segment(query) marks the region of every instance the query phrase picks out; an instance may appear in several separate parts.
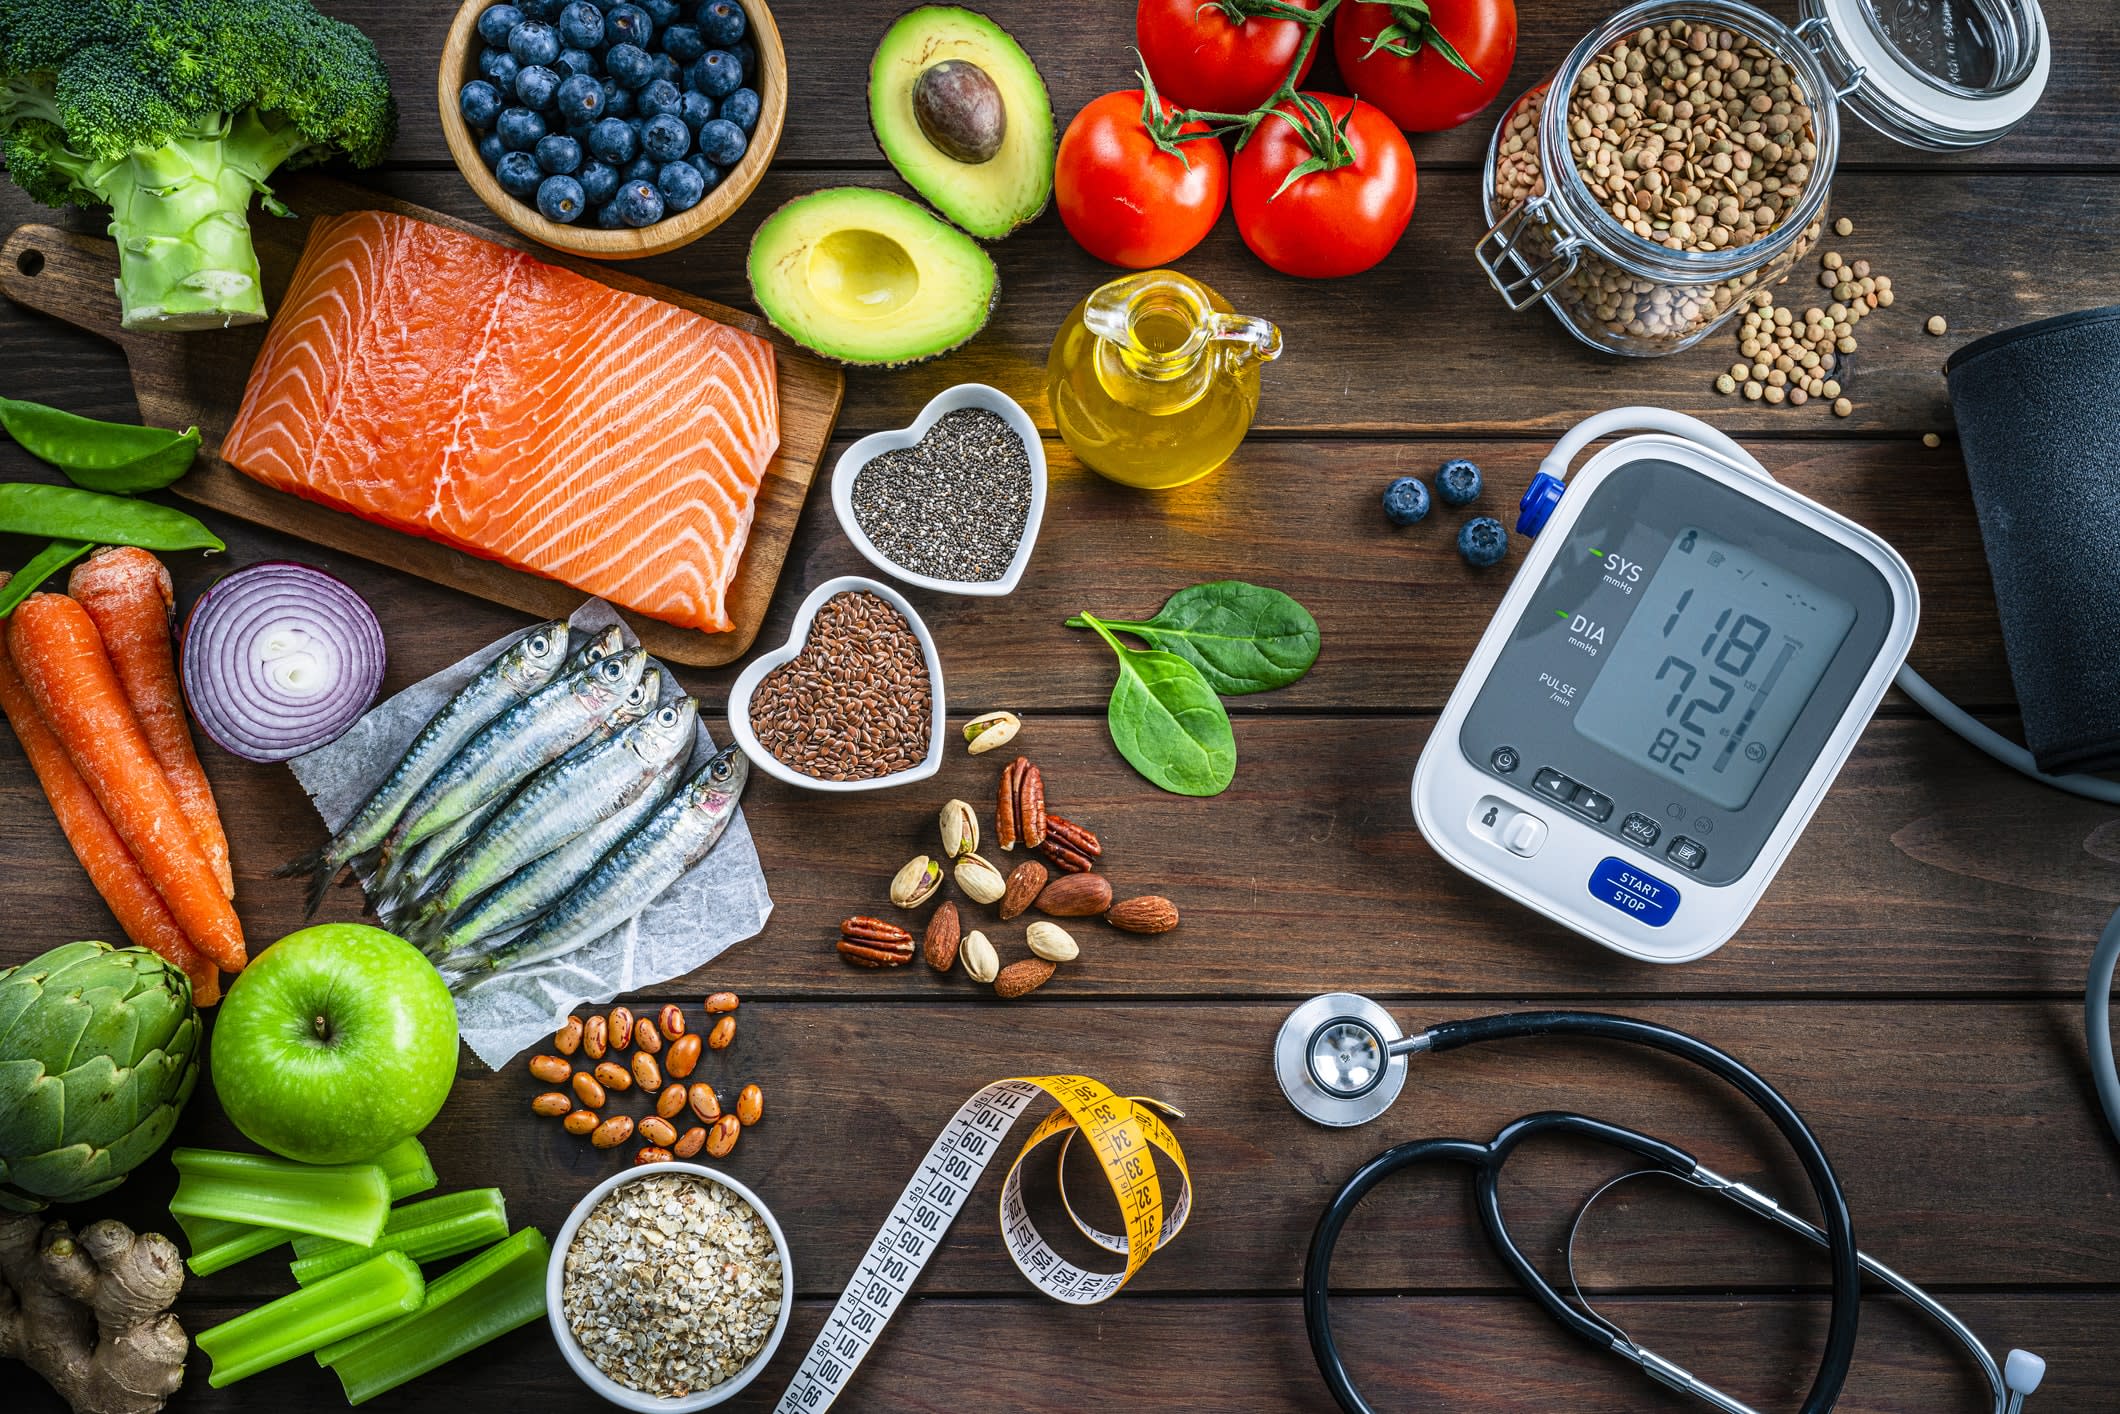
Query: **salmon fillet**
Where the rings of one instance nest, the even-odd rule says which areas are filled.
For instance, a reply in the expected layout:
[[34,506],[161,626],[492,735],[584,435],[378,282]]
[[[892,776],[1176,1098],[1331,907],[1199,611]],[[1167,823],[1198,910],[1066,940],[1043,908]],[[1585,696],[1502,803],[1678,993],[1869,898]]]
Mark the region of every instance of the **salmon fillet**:
[[221,458],[261,483],[568,584],[664,622],[714,632],[732,627],[725,598],[749,532],[761,478],[779,443],[774,351],[764,340],[655,299],[619,291],[488,241],[390,213],[368,211],[318,219],[253,370]]

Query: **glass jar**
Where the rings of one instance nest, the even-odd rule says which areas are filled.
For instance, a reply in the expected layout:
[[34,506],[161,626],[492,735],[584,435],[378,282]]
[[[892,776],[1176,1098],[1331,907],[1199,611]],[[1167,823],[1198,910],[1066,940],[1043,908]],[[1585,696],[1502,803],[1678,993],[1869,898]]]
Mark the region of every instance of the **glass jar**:
[[[1966,149],[1999,139],[2030,111],[2043,91],[2052,57],[2036,0],[1799,0],[1803,19],[1794,28],[1740,0],[1642,0],[1585,36],[1547,79],[1517,99],[1495,129],[1482,178],[1482,202],[1489,226],[1474,255],[1509,307],[1518,311],[1542,300],[1582,342],[1628,356],[1659,356],[1690,347],[1734,315],[1750,290],[1779,281],[1814,244],[1821,230],[1840,144],[1840,105],[1902,144],[1936,150]],[[1799,193],[1757,238],[1727,245],[1733,231],[1711,213],[1676,207],[1689,226],[1703,225],[1698,249],[1646,237],[1628,223],[1669,230],[1664,211],[1635,208],[1622,220],[1592,186],[1571,148],[1571,102],[1547,102],[1549,92],[1572,97],[1588,70],[1638,31],[1679,23],[1731,33],[1755,46],[1809,116],[1808,129],[1761,135],[1763,141],[1798,144],[1784,177],[1802,182]],[[1794,123],[1802,115],[1776,105],[1766,117]],[[1714,194],[1716,175],[1703,176],[1701,190]]]

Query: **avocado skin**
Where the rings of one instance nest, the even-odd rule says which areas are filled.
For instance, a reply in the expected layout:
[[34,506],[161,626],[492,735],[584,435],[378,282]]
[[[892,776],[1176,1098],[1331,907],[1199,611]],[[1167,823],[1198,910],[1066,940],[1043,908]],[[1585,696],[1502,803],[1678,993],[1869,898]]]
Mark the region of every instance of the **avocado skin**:
[[[946,218],[981,240],[1001,239],[1041,215],[1051,199],[1057,131],[1049,94],[1041,72],[1010,31],[983,13],[963,7],[928,4],[904,11],[888,26],[870,62],[868,111],[872,136],[900,176]],[[934,53],[930,63],[954,57],[977,63],[1005,96],[1016,95],[1018,104],[1010,109],[1003,153],[985,164],[960,163],[932,143],[911,113],[911,90],[921,70],[909,65],[891,69],[893,53],[909,48],[922,53],[929,47],[908,36],[925,27],[959,30],[987,46],[975,55],[954,48]],[[1013,153],[1032,164],[1024,200],[1003,210],[979,210],[968,195]]]
[[[916,203],[894,193],[866,187],[825,188],[791,199],[762,221],[752,237],[746,264],[755,302],[777,330],[806,349],[849,367],[901,368],[948,353],[981,332],[998,303],[1001,283],[997,268],[976,242]],[[850,219],[838,225],[821,219],[812,236],[792,242],[790,252],[802,250],[835,230],[870,229],[900,222],[926,236],[930,227],[962,246],[952,253],[976,261],[988,284],[985,300],[938,325],[940,335],[925,339],[915,336],[901,346],[860,348],[831,338],[832,313],[821,308],[807,321],[800,315],[802,294],[778,267],[780,256],[773,244],[788,236],[799,236],[802,219],[831,218],[844,206]],[[946,277],[937,282],[947,297],[967,293],[964,284]]]

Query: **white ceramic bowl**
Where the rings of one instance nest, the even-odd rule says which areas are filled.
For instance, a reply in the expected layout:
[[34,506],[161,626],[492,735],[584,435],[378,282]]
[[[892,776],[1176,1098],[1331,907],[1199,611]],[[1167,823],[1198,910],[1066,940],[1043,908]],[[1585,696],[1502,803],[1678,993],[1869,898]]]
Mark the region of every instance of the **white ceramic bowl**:
[[[1047,492],[1047,471],[1041,440],[1034,424],[1019,404],[1003,392],[984,384],[969,383],[953,386],[934,397],[908,427],[870,434],[850,446],[836,462],[831,489],[833,506],[842,529],[857,550],[877,568],[899,580],[923,589],[964,596],[999,597],[1013,592],[1026,568],[1040,531]],[[1015,553],[1002,578],[991,581],[960,581],[930,577],[900,565],[881,552],[860,526],[851,501],[858,472],[875,456],[916,445],[943,415],[964,408],[982,408],[1001,417],[1024,443],[1031,474],[1031,492],[1027,518]]]
[[[612,1404],[643,1414],[683,1414],[723,1404],[745,1389],[769,1363],[784,1337],[794,1302],[794,1281],[787,1239],[774,1216],[753,1191],[724,1172],[690,1162],[670,1161],[623,1169],[592,1188],[573,1209],[553,1243],[547,1277],[547,1319],[565,1361],[591,1390]],[[567,1321],[562,1304],[565,1258],[577,1231],[589,1212],[617,1187],[662,1173],[684,1174],[718,1183],[740,1197],[759,1215],[773,1239],[782,1271],[782,1298],[776,1323],[764,1346],[737,1376],[683,1398],[661,1398],[632,1389],[609,1378],[583,1353]]]
[[[849,793],[889,788],[929,778],[937,772],[942,761],[947,727],[943,677],[938,651],[925,623],[899,590],[863,576],[840,576],[817,586],[800,605],[790,638],[783,645],[757,656],[741,673],[731,689],[728,711],[731,732],[752,763],[776,778],[794,786],[828,793]],[[815,614],[832,597],[846,591],[868,591],[887,601],[902,614],[919,642],[927,668],[931,697],[931,722],[927,754],[920,763],[903,771],[866,780],[834,782],[803,774],[779,760],[757,738],[751,724],[751,700],[759,684],[770,671],[795,657],[805,646]]]

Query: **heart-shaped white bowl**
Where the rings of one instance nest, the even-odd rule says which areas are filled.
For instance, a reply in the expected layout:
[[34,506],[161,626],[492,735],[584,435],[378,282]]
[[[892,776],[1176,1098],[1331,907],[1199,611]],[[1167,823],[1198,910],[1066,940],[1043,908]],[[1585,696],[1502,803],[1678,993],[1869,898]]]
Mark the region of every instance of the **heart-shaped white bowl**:
[[[969,383],[953,386],[931,399],[910,426],[871,434],[850,446],[835,463],[831,492],[834,509],[842,529],[857,550],[877,568],[902,582],[937,592],[976,597],[1003,597],[1014,590],[1027,566],[1040,531],[1047,492],[1047,472],[1042,443],[1035,425],[1017,402],[1001,391],[985,384]],[[944,414],[967,408],[981,408],[1000,416],[1024,443],[1031,474],[1031,494],[1027,517],[1014,555],[1002,578],[990,581],[962,581],[936,578],[913,571],[893,561],[875,545],[860,525],[852,506],[853,487],[862,468],[880,454],[917,445]]]
[[[799,607],[791,636],[784,644],[758,656],[740,674],[731,690],[728,712],[732,734],[751,761],[773,777],[800,788],[832,793],[871,791],[912,783],[933,776],[941,765],[947,728],[944,683],[938,651],[927,626],[905,597],[894,588],[866,577],[849,575],[832,579],[814,588]],[[806,775],[781,761],[762,745],[751,726],[751,704],[754,691],[770,671],[797,656],[805,646],[817,611],[837,594],[865,590],[885,600],[902,614],[921,646],[928,675],[931,698],[931,721],[927,753],[919,764],[892,774],[865,780],[837,782]]]

